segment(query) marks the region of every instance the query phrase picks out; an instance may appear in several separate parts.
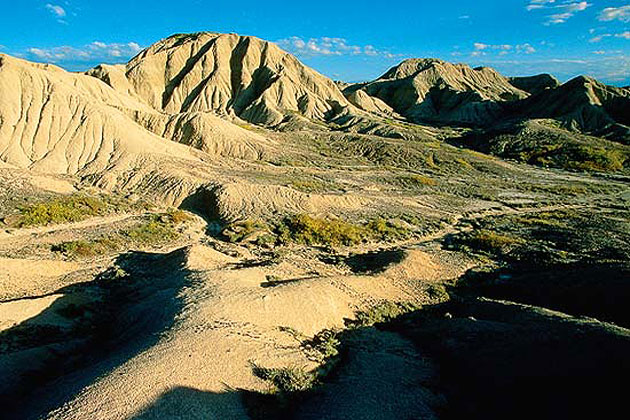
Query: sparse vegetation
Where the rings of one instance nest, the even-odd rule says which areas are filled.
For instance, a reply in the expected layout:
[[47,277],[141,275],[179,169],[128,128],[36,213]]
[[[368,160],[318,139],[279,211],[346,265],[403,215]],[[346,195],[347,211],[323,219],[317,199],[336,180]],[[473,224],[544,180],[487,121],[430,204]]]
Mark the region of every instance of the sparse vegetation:
[[336,189],[334,183],[324,181],[316,178],[310,178],[306,179],[296,179],[291,181],[291,187],[299,191],[309,193],[317,193],[329,191]]
[[308,371],[303,367],[297,367],[267,368],[254,365],[253,370],[254,375],[268,382],[273,385],[272,393],[276,392],[286,396],[292,394],[309,390],[313,385],[316,379],[315,373]]
[[222,231],[222,235],[231,243],[237,243],[245,241],[258,233],[263,234],[254,239],[258,242],[262,242],[259,244],[268,243],[276,239],[268,233],[272,230],[263,220],[247,220],[239,221],[230,224]]
[[369,236],[369,232],[365,227],[338,220],[318,219],[305,214],[301,214],[285,218],[283,222],[277,226],[277,231],[281,242],[295,242],[310,245],[352,245],[365,241]]
[[275,229],[281,243],[294,242],[309,245],[326,245],[337,246],[342,245],[349,246],[372,240],[390,241],[407,239],[413,234],[410,230],[395,221],[382,218],[375,218],[364,224],[354,224],[340,220],[320,219],[303,214],[286,217]]
[[65,242],[51,246],[51,251],[61,253],[70,258],[85,258],[108,254],[130,246],[151,246],[177,239],[178,233],[175,227],[190,218],[186,213],[179,210],[175,210],[164,214],[156,214],[152,215],[145,221],[131,228],[120,231],[116,233],[92,240],[78,240]]
[[401,315],[421,309],[421,306],[408,302],[395,302],[385,301],[366,310],[357,312],[355,320],[348,320],[348,326],[356,328],[370,326],[375,324],[389,321]]
[[494,253],[500,253],[504,252],[509,248],[519,244],[523,243],[522,239],[488,230],[482,229],[480,230],[476,230],[469,234],[463,239],[463,243],[471,250],[479,250]]
[[312,339],[306,340],[302,343],[302,347],[309,357],[313,360],[322,363],[331,358],[338,356],[339,352],[340,341],[338,338],[338,331],[326,329],[315,335]]
[[14,224],[18,227],[43,226],[53,224],[77,222],[93,217],[123,212],[135,211],[146,209],[146,203],[133,203],[126,200],[109,196],[88,196],[80,194],[72,194],[32,204],[20,208],[20,215]]
[[404,187],[413,189],[425,187],[430,186],[435,186],[439,183],[433,179],[426,176],[415,174],[399,176],[396,179],[398,184]]

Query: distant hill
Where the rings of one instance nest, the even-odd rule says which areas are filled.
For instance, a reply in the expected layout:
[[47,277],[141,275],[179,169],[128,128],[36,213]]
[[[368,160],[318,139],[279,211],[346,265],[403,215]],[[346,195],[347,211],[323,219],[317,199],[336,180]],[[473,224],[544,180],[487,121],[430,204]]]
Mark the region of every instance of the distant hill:
[[350,86],[343,92],[351,96],[357,89],[383,101],[399,114],[414,122],[449,124],[466,124],[481,125],[491,123],[501,115],[502,109],[500,103],[526,98],[528,93],[513,86],[507,78],[490,68],[474,68],[461,64],[453,64],[437,59],[409,59],[394,67],[377,79],[366,84]]
[[536,76],[514,77],[509,78],[509,82],[514,86],[521,90],[525,91],[531,94],[537,94],[549,89],[557,88],[561,83],[554,76],[547,74],[541,74]]

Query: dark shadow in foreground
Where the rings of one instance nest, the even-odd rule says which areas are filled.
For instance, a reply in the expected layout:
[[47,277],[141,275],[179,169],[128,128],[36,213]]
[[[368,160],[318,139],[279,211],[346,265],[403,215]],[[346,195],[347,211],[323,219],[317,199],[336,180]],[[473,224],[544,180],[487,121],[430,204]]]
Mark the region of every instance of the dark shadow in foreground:
[[[0,333],[0,376],[4,379],[0,385],[0,404],[3,410],[2,417],[6,419],[24,419],[37,418],[68,401],[82,389],[103,374],[119,366],[156,342],[162,332],[169,329],[182,306],[178,293],[190,282],[184,265],[186,249],[182,249],[166,254],[156,254],[140,252],[130,252],[117,258],[115,267],[103,273],[95,280],[68,286],[56,292],[63,295],[50,307],[35,317]],[[50,322],[51,318],[66,320],[60,326]]]
[[447,410],[444,417],[456,419],[523,418],[549,419],[570,418],[613,418],[626,410],[626,390],[624,384],[630,374],[630,330],[590,319],[574,318],[548,310],[512,303],[479,298],[454,301],[434,308],[406,315],[384,327],[408,338],[438,364],[441,377],[437,386],[446,394]]

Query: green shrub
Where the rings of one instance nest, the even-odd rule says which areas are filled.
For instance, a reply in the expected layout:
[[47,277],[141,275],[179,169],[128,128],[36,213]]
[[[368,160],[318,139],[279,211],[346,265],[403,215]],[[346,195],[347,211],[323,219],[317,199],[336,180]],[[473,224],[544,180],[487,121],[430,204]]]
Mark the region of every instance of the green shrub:
[[413,232],[400,224],[380,217],[371,220],[363,225],[351,223],[339,220],[315,218],[304,214],[289,216],[276,226],[275,230],[280,241],[284,243],[292,242],[310,245],[324,245],[337,246],[342,245],[349,246],[372,240],[384,241],[395,240],[403,240],[412,236]]
[[179,224],[190,218],[184,211],[176,210],[163,214],[152,214],[149,219],[138,225],[122,231],[93,240],[83,240],[69,241],[54,245],[50,248],[54,252],[59,252],[71,258],[84,258],[107,254],[113,252],[130,245],[150,246],[176,239],[179,235],[175,228]]
[[623,170],[625,165],[629,158],[628,153],[616,148],[608,148],[596,146],[569,144],[544,144],[535,149],[523,151],[518,156],[520,160],[537,165],[558,167],[567,169],[593,171],[612,172]]
[[59,197],[25,206],[20,209],[20,214],[14,225],[18,227],[41,226],[53,224],[78,222],[92,217],[101,216],[118,213],[147,210],[149,206],[143,201],[134,202],[115,196],[88,196],[78,193]]
[[410,238],[412,235],[411,231],[403,226],[392,221],[380,218],[373,219],[368,222],[366,226],[370,236],[375,239],[384,241],[391,240],[402,240]]
[[434,300],[442,302],[448,301],[450,298],[450,296],[446,289],[445,285],[437,283],[439,284],[431,284],[426,290],[429,297]]
[[465,240],[466,244],[473,249],[494,252],[501,252],[509,247],[523,243],[521,239],[506,235],[499,234],[488,230],[478,230],[471,233]]
[[339,347],[341,343],[339,339],[336,331],[327,329],[321,331],[310,340],[306,340],[302,343],[302,347],[311,358],[321,363],[331,358],[336,357],[339,353]]
[[368,230],[364,227],[337,220],[319,219],[306,215],[302,214],[286,218],[277,228],[279,239],[283,242],[295,242],[310,245],[351,245],[363,242],[367,239],[369,235]]
[[122,235],[135,244],[148,245],[175,239],[177,237],[177,233],[174,228],[174,223],[172,218],[167,215],[151,215],[148,222],[142,224],[122,232]]
[[68,257],[75,258],[83,258],[106,254],[117,250],[121,245],[120,239],[113,237],[107,237],[91,241],[87,241],[81,240],[65,242],[51,247],[52,252],[60,252]]
[[596,171],[618,171],[623,169],[628,156],[619,150],[607,149],[601,147],[579,146],[573,153],[573,161],[570,162],[571,166],[580,169]]
[[354,327],[362,327],[371,326],[378,323],[387,322],[401,315],[421,309],[421,307],[413,303],[405,302],[394,302],[386,301],[372,307],[364,311],[360,311],[356,313],[356,319],[348,322],[349,326]]
[[107,203],[99,198],[90,197],[79,195],[70,195],[63,197],[57,198],[50,201],[38,203],[21,208],[20,211],[21,215],[17,223],[19,227],[36,226],[73,222],[77,222],[92,217],[105,214],[108,210]]
[[264,380],[269,382],[274,386],[276,391],[282,394],[291,394],[306,391],[313,387],[316,377],[314,373],[308,371],[301,367],[266,368],[254,365],[253,370],[254,375]]

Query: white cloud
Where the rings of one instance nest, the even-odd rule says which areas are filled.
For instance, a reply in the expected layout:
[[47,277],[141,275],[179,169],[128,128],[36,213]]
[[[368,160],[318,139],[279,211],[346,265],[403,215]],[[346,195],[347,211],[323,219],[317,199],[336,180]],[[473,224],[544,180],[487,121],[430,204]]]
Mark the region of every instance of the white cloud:
[[136,42],[122,43],[107,43],[95,41],[90,44],[80,48],[68,46],[62,46],[43,49],[34,47],[27,50],[27,58],[56,63],[75,62],[121,61],[118,59],[127,59],[137,54],[142,49]]
[[630,5],[625,6],[617,7],[611,7],[603,9],[599,15],[597,20],[604,21],[611,21],[618,20],[624,22],[630,22]]
[[578,12],[583,11],[592,5],[586,1],[576,1],[566,0],[558,3],[556,0],[530,0],[526,8],[527,11],[545,10],[550,13],[545,16],[545,24],[547,25],[564,23]]
[[593,43],[597,43],[600,42],[605,39],[608,38],[612,37],[625,39],[630,40],[630,31],[626,31],[624,32],[615,34],[607,33],[598,35],[590,39],[589,42]]
[[590,39],[589,42],[593,43],[597,43],[608,37],[612,36],[612,34],[600,34]]
[[45,5],[46,9],[52,13],[55,17],[60,18],[66,17],[67,14],[64,8],[58,5],[48,3],[48,4]]
[[530,11],[532,10],[541,9],[546,7],[545,4],[554,3],[555,3],[555,0],[531,0],[527,7],[526,5],[526,10]]
[[473,44],[474,50],[471,54],[473,57],[477,57],[481,56],[486,55],[491,52],[498,52],[499,55],[503,56],[507,55],[512,52],[520,54],[531,54],[536,52],[536,50],[531,44],[527,43],[514,45],[508,44],[488,44],[477,42]]
[[327,37],[313,38],[306,40],[296,36],[283,39],[276,42],[280,47],[295,55],[306,56],[330,56],[353,55],[380,56],[388,58],[395,58],[399,56],[386,51],[380,50],[371,45],[366,45],[362,46],[349,44],[344,38]]

